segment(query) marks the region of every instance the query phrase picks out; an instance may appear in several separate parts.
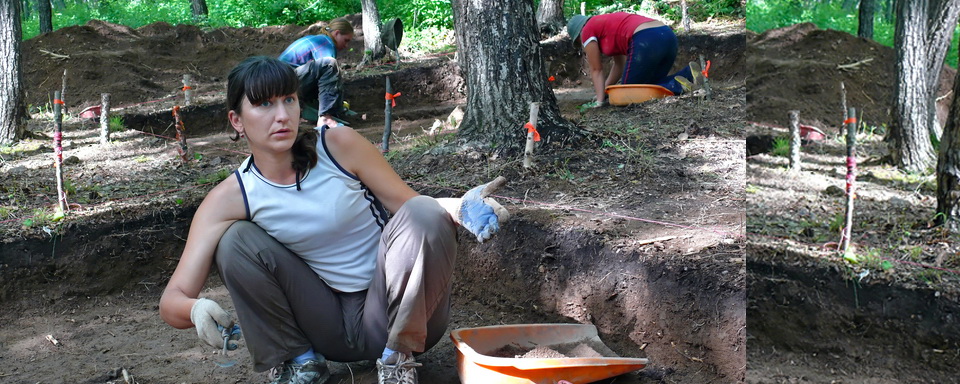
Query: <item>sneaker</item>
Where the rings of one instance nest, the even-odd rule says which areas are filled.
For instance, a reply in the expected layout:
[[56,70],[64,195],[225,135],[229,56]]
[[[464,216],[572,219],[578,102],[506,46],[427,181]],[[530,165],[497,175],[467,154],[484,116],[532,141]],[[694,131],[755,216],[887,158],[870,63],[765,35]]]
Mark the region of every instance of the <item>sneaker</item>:
[[694,91],[694,85],[689,80],[684,77],[680,75],[674,77],[675,81],[680,84],[684,94],[690,93]]
[[688,66],[692,76],[689,79],[679,75],[675,76],[675,80],[680,84],[685,94],[686,93],[690,93],[700,88],[703,83],[703,78],[701,66],[696,62],[689,62]]
[[317,360],[310,360],[303,364],[295,364],[291,362],[286,362],[271,370],[271,377],[274,377],[270,384],[323,384],[327,382],[331,376],[326,364]]
[[694,86],[699,88],[703,85],[704,81],[703,73],[702,72],[702,68],[698,62],[691,61],[688,65],[690,69],[693,78],[693,82]]
[[378,372],[378,384],[418,384],[416,368],[423,365],[415,362],[413,356],[400,352],[396,352],[385,360],[378,359],[376,363]]

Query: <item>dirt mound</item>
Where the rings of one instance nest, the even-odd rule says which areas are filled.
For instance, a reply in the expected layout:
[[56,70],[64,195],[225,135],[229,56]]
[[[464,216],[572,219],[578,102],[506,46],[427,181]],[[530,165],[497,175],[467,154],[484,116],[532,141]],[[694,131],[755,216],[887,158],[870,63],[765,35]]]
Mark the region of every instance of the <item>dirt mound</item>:
[[[843,116],[840,83],[846,88],[847,106],[856,108],[863,122],[872,126],[889,126],[892,120],[895,83],[895,50],[873,41],[834,30],[821,30],[811,23],[803,23],[750,36],[747,42],[747,72],[753,75],[747,80],[747,119],[750,121],[788,125],[788,110],[799,110],[801,122],[821,127],[839,127]],[[956,71],[945,67],[941,75],[939,97],[950,92]],[[940,121],[945,121],[946,111],[952,98],[948,96],[939,101],[938,110]]]
[[[26,88],[26,102],[34,108],[49,104],[54,90],[60,90],[64,69],[68,69],[65,101],[67,107],[78,110],[99,103],[101,93],[110,93],[114,107],[177,95],[182,87],[182,75],[191,74],[195,83],[193,87],[200,93],[221,91],[228,70],[244,58],[254,55],[277,56],[290,42],[318,26],[304,27],[294,25],[259,28],[223,28],[206,31],[191,25],[173,25],[163,22],[153,23],[136,29],[93,19],[85,25],[63,28],[25,41],[22,47]],[[363,39],[359,38],[350,43],[353,50],[340,59],[349,63],[359,59],[362,54]]]

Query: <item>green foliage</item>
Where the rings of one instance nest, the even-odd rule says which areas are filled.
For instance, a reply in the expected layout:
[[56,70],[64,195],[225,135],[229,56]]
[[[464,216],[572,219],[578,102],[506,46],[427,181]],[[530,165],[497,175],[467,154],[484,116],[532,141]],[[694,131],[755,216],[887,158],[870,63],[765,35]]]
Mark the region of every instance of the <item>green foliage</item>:
[[[193,18],[190,1],[99,0],[101,1],[68,3],[64,9],[53,9],[53,21],[55,29],[76,25],[82,25],[93,19],[102,20],[135,28],[160,21],[172,24],[195,24],[205,27],[263,27],[269,25],[284,25],[289,24],[308,25],[319,21],[332,19],[361,11],[360,2],[351,0],[220,0],[208,2],[209,16],[196,22]],[[27,39],[37,35],[39,28],[39,15],[33,11],[30,18],[22,20],[23,38]]]
[[[724,0],[700,1],[688,0],[688,16],[695,21],[702,21],[709,18],[726,17],[744,17],[744,11],[739,0]],[[653,1],[655,11],[668,19],[676,22],[682,20],[682,9],[679,2]]]
[[883,253],[880,249],[872,248],[867,250],[865,254],[859,255],[859,259],[861,262],[863,267],[869,270],[887,271],[895,267],[890,261],[883,259],[882,255]]
[[[54,29],[75,25],[81,25],[95,19],[129,26],[135,28],[154,22],[163,21],[173,24],[179,24],[192,22],[191,10],[189,1],[140,1],[118,0],[101,0],[97,2],[79,2],[73,3],[67,2],[66,7],[62,9],[54,8],[52,18]],[[26,39],[39,34],[39,15],[32,11],[31,18],[22,20],[23,37]]]
[[[759,34],[770,29],[774,29],[805,22],[812,22],[822,29],[833,29],[856,35],[859,23],[858,8],[844,9],[842,1],[820,1],[816,2],[797,0],[749,0],[746,7],[746,28]],[[895,25],[894,19],[885,17],[878,3],[874,23],[874,40],[883,45],[892,47],[894,42]],[[951,44],[945,62],[952,67],[957,67],[957,44]],[[952,41],[956,41],[960,29],[954,31],[954,37]]]
[[67,195],[67,196],[71,196],[75,195],[77,191],[76,187],[69,179],[65,178],[64,177],[63,184],[63,188]]
[[222,169],[213,174],[205,175],[200,177],[196,180],[196,184],[198,185],[211,183],[223,181],[233,172],[229,169]]
[[912,246],[906,248],[907,255],[909,259],[915,262],[921,262],[923,258],[923,248],[920,246]]
[[415,54],[429,54],[455,51],[455,46],[454,31],[451,29],[432,27],[428,27],[422,30],[416,30],[406,33],[401,44],[401,50]]
[[450,0],[390,0],[378,2],[378,9],[383,20],[399,17],[403,23],[405,31],[430,29],[431,28],[441,30],[452,30],[454,26],[453,21],[452,6]]
[[774,156],[788,157],[790,153],[790,139],[780,137],[774,140],[774,146],[770,154]]
[[[674,22],[679,22],[683,16],[680,1],[657,0],[627,1],[603,0],[585,0],[587,14],[590,15],[617,12],[623,11],[648,15],[658,15]],[[703,21],[709,18],[741,18],[745,16],[745,11],[741,4],[741,0],[687,0],[688,8],[688,16],[694,21]],[[580,13],[580,1],[565,1],[564,6],[564,14],[568,16]]]
[[112,132],[119,132],[127,130],[123,116],[119,115],[110,116],[108,123],[108,129]]
[[884,271],[886,271],[893,268],[893,264],[891,262],[887,260],[883,260],[880,264],[880,269]]
[[844,213],[837,213],[831,220],[829,224],[829,229],[830,233],[839,233],[844,226],[846,219]]
[[563,159],[561,162],[559,159],[553,162],[554,170],[548,174],[557,178],[563,180],[571,182],[576,179],[576,175],[568,168],[569,159]]
[[46,208],[37,208],[33,210],[33,215],[30,217],[25,219],[21,224],[26,228],[35,227],[40,227],[45,226],[53,222],[57,213],[48,211]]
[[[270,25],[284,25],[288,24],[309,25],[319,21],[331,20],[346,15],[361,12],[360,2],[347,0],[223,0],[209,3],[211,23],[217,26],[244,27],[245,26],[258,28]],[[189,9],[189,2],[185,2],[184,6]]]

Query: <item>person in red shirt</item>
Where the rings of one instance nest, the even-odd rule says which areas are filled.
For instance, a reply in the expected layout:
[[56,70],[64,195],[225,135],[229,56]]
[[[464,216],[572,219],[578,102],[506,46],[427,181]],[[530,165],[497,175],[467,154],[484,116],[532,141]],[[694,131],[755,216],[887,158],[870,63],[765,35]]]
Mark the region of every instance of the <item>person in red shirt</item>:
[[[678,40],[673,31],[662,22],[640,15],[622,12],[591,16],[576,15],[571,18],[567,27],[568,32],[574,42],[581,42],[590,68],[590,73],[597,99],[588,106],[593,107],[606,103],[605,87],[619,83],[624,84],[651,84],[660,85],[678,95],[692,90],[694,85],[701,81],[697,76],[700,72],[698,64],[692,63],[674,74],[668,74],[677,56]],[[601,56],[608,56],[614,60],[610,73],[605,76]]]

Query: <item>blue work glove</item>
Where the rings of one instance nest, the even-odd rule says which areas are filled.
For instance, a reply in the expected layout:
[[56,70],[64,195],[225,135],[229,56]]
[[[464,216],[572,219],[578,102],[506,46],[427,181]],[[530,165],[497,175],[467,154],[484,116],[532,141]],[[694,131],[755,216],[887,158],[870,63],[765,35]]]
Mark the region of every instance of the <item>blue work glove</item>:
[[459,218],[460,224],[476,237],[481,243],[488,239],[499,230],[499,221],[506,221],[509,217],[509,213],[498,203],[494,199],[487,197],[505,183],[506,179],[501,176],[491,182],[473,188],[465,193],[461,199],[461,204],[459,212]]

